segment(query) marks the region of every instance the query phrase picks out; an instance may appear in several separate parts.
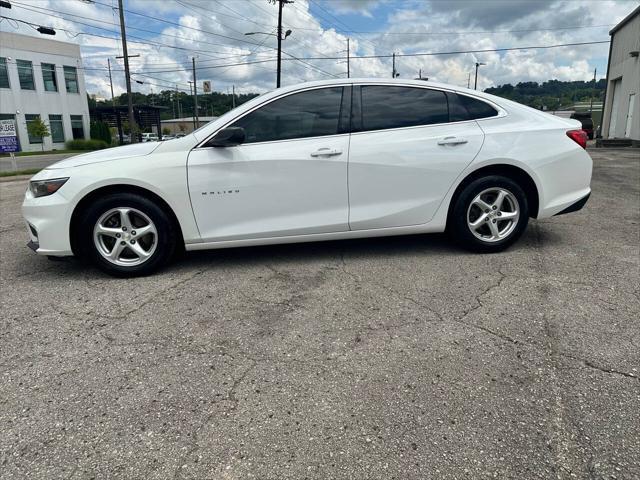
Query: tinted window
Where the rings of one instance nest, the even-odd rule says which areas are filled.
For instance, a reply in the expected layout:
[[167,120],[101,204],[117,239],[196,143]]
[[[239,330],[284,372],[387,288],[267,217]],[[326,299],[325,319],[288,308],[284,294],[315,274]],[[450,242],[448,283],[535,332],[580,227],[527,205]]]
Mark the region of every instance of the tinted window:
[[61,143],[65,141],[63,123],[62,119],[62,115],[56,115],[50,114],[49,119],[50,134],[53,143]]
[[496,116],[498,113],[494,108],[485,102],[463,95],[456,95],[460,101],[465,107],[469,114],[469,119],[478,119]]
[[470,120],[470,117],[468,111],[462,103],[459,96],[454,93],[448,92],[447,95],[449,107],[449,116],[451,122]]
[[6,58],[2,57],[0,57],[0,88],[10,88],[10,86],[7,67]]
[[245,143],[250,143],[290,139],[338,134],[341,101],[343,88],[339,87],[330,88],[313,90],[291,95],[274,101],[258,109],[235,122],[232,126],[245,128],[246,137]]
[[21,89],[26,90],[35,90],[34,78],[33,76],[32,61],[18,60],[16,61],[17,65],[18,75]]
[[83,121],[82,115],[70,115],[73,139],[85,139]]
[[448,110],[446,97],[444,92],[420,88],[385,86],[362,86],[362,130],[376,130],[442,123],[448,122]]
[[64,66],[63,69],[65,79],[66,89],[67,93],[79,93],[78,84],[77,71],[75,67],[68,66]]
[[45,91],[54,91],[54,92],[58,91],[56,75],[55,69],[55,65],[53,64],[42,63],[41,66]]

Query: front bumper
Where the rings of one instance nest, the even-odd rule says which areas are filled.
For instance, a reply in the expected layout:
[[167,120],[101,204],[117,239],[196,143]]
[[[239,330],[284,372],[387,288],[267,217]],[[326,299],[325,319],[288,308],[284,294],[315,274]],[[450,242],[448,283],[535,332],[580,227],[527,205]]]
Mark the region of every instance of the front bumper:
[[22,206],[22,213],[26,223],[29,240],[28,246],[39,255],[58,256],[68,256],[73,255],[70,244],[69,233],[69,225],[70,217],[68,200],[59,192],[46,197],[34,198],[28,190]]

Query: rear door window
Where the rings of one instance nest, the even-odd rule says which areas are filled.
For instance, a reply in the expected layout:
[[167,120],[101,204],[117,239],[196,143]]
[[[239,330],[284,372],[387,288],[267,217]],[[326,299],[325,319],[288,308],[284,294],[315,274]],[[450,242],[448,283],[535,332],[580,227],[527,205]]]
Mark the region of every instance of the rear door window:
[[431,89],[396,86],[379,86],[363,85],[361,89],[361,130],[368,131],[445,123],[449,121],[447,99],[444,92]]

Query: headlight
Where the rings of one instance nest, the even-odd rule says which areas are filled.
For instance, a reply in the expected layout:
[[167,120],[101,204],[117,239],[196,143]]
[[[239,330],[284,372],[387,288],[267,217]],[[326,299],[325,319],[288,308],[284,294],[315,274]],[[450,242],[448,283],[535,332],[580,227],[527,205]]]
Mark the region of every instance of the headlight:
[[34,197],[41,197],[50,195],[54,193],[60,189],[64,185],[68,179],[68,177],[64,178],[61,178],[45,180],[31,181],[29,185],[29,189]]

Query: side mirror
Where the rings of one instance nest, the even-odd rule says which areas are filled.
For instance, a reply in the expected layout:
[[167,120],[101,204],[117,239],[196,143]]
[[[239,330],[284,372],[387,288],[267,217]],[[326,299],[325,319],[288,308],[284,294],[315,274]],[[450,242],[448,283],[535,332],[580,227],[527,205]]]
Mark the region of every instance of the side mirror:
[[211,147],[230,147],[242,144],[245,140],[245,132],[243,128],[239,127],[229,127],[221,130],[212,138],[207,142],[206,146]]

